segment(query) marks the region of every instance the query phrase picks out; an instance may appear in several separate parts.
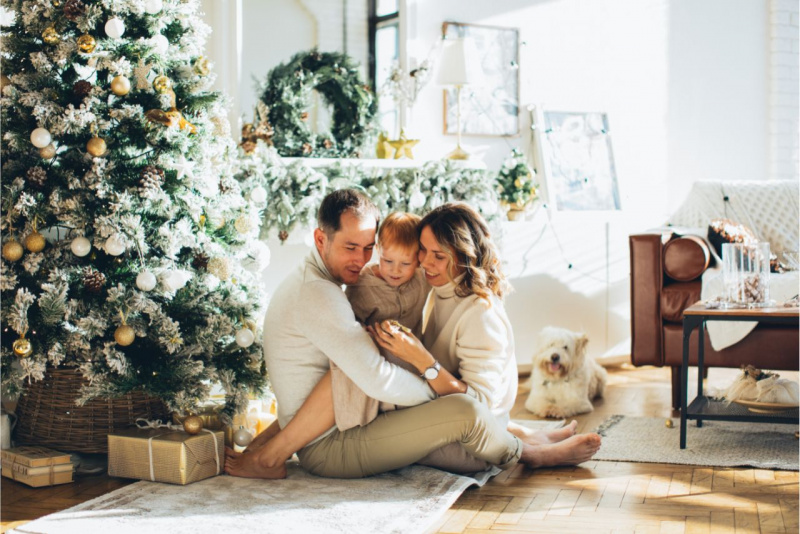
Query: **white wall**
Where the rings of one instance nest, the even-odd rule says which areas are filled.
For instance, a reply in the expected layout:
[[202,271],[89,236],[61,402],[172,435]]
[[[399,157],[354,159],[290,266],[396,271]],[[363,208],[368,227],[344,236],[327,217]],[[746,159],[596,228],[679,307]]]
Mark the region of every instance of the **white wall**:
[[[629,334],[629,285],[628,234],[661,224],[698,179],[767,179],[769,154],[769,14],[766,0],[496,0],[489,2],[454,0],[407,0],[408,55],[411,62],[424,58],[439,35],[443,20],[519,28],[521,37],[521,105],[538,104],[550,109],[608,112],[622,204],[621,212],[593,213],[538,211],[529,222],[504,224],[501,240],[506,269],[516,289],[506,303],[518,342],[518,358],[523,362],[529,359],[538,330],[549,324],[588,331],[592,355],[623,349]],[[249,113],[255,97],[250,91],[250,71],[262,78],[270,66],[286,60],[295,51],[313,46],[313,35],[335,35],[342,21],[308,15],[327,3],[322,0],[243,0],[243,83],[238,93],[243,112]],[[410,117],[408,134],[423,140],[415,149],[417,159],[439,158],[451,149],[456,139],[442,135],[442,89],[431,82],[421,93]],[[523,116],[523,134],[516,138],[464,137],[464,148],[482,156],[490,169],[496,169],[513,146],[530,149],[528,116]],[[301,236],[293,237],[294,244],[280,245],[272,241],[273,263],[266,271],[266,286],[273,289],[307,251]]]

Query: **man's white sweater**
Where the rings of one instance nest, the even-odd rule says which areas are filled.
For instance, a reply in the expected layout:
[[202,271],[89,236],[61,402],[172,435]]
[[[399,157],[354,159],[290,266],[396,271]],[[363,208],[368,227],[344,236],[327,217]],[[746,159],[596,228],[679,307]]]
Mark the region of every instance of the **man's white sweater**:
[[[330,368],[330,361],[335,362],[349,378],[369,396],[380,401],[407,406],[418,405],[434,398],[434,393],[422,378],[388,362],[380,355],[376,346],[358,322],[340,284],[330,275],[315,247],[302,265],[283,281],[271,299],[264,322],[264,353],[270,380],[278,402],[278,420],[282,429],[292,419],[315,386]],[[329,434],[334,427],[323,435]]]

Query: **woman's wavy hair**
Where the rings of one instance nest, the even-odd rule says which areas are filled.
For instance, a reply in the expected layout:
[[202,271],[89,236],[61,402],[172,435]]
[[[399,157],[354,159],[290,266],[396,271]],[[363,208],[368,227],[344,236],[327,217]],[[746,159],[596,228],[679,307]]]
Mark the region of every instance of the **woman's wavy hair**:
[[[423,217],[418,227],[420,234],[425,227],[429,226],[437,241],[449,259],[449,264],[458,266],[464,273],[462,280],[456,284],[456,294],[462,298],[474,294],[488,301],[490,293],[502,298],[511,288],[501,270],[501,262],[486,222],[478,212],[466,204],[458,202],[445,204],[434,209]],[[449,268],[446,275],[451,276]]]

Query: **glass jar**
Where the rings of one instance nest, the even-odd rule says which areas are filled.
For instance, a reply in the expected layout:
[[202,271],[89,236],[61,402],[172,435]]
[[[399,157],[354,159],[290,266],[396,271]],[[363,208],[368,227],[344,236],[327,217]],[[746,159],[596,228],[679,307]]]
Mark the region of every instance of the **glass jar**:
[[763,307],[769,305],[770,248],[768,242],[760,242],[751,244],[728,243],[722,244],[723,275],[724,293],[726,307]]

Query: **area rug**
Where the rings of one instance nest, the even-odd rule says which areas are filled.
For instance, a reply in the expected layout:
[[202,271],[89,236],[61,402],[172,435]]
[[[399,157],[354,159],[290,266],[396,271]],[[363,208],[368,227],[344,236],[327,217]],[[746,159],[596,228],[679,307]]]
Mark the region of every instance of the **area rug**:
[[687,428],[687,449],[680,449],[680,418],[673,418],[673,428],[667,427],[665,418],[632,417],[617,415],[608,419],[595,431],[603,437],[601,449],[595,456],[595,460],[678,464],[728,467],[737,466],[749,466],[760,468],[798,471],[800,460],[795,433],[798,429],[797,425],[784,424],[746,423],[723,421],[705,421],[699,429],[694,421],[689,421]]
[[[21,534],[82,534],[100,532],[115,534],[140,534],[148,532],[167,532],[171,534],[199,534],[207,532],[266,533],[364,534],[377,532],[406,534],[426,532],[439,520],[466,488],[475,485],[482,486],[499,470],[468,476],[456,475],[429,467],[413,466],[370,478],[351,480],[321,478],[308,474],[295,462],[289,462],[289,477],[283,480],[269,481],[220,476],[185,486],[179,486],[141,481],[69,509],[42,518],[18,527],[12,531]],[[556,428],[563,422],[519,422],[533,428]]]

